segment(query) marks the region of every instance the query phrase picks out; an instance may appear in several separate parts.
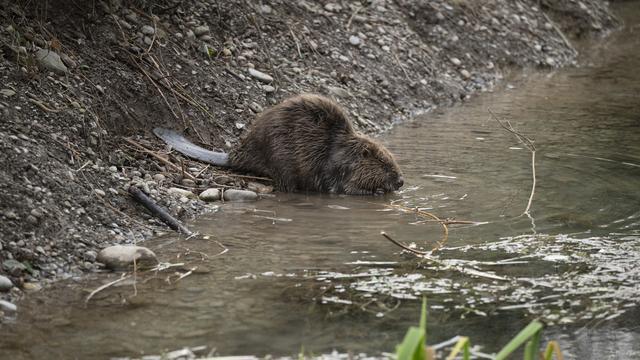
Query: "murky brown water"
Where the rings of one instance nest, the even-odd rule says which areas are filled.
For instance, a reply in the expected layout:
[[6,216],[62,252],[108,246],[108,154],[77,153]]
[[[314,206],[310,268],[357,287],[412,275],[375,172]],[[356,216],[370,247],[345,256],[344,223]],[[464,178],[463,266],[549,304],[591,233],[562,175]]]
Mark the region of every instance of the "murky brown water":
[[[194,222],[191,227],[209,236],[183,241],[169,235],[146,243],[169,262],[186,262],[185,268],[198,267],[193,274],[179,281],[164,281],[173,271],[166,271],[153,278],[147,273],[138,280],[136,297],[131,283],[106,290],[85,307],[83,299],[96,282],[73,283],[35,295],[22,304],[18,325],[1,327],[0,358],[100,358],[158,353],[187,346],[206,345],[222,355],[295,355],[301,350],[315,354],[338,350],[376,354],[394,349],[408,327],[418,322],[418,301],[413,299],[425,293],[430,300],[430,344],[459,334],[468,335],[487,352],[495,351],[535,316],[552,323],[545,336],[559,339],[568,356],[579,359],[632,358],[640,353],[639,272],[635,265],[640,259],[640,8],[633,2],[622,6],[629,22],[627,29],[591,50],[594,58],[581,68],[527,76],[503,91],[480,96],[462,106],[428,114],[424,119],[397,127],[382,140],[395,152],[405,173],[406,185],[402,192],[386,197],[351,197],[279,194],[252,204],[224,204],[217,213]],[[511,279],[503,282],[435,268],[403,254],[379,234],[383,230],[397,239],[431,248],[442,235],[439,225],[420,222],[421,218],[384,206],[392,202],[410,207],[420,207],[440,216],[488,223],[477,225],[453,225],[440,260],[477,260],[485,263],[463,266]],[[510,120],[517,129],[534,139],[537,147],[537,186],[530,217],[518,217],[526,207],[531,185],[531,154],[489,117],[488,108]],[[492,267],[488,262],[512,258],[525,253],[525,263]],[[519,306],[538,302],[546,296],[555,300],[536,307]],[[214,240],[223,243],[230,251],[215,258],[220,249]],[[538,285],[522,285],[525,279]]]

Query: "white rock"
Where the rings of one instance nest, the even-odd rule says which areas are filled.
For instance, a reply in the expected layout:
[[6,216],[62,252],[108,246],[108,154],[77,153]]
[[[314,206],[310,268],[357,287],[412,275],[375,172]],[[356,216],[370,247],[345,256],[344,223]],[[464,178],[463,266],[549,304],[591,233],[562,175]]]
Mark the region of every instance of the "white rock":
[[276,88],[270,85],[265,85],[262,87],[265,92],[268,93],[272,93],[276,91]]
[[6,292],[10,290],[13,288],[13,284],[10,279],[4,276],[0,275],[0,292]]
[[204,25],[203,25],[195,28],[193,32],[194,32],[195,36],[197,36],[199,37],[209,33],[210,32],[210,28],[208,26]]
[[216,188],[210,188],[200,193],[200,194],[199,198],[204,201],[209,202],[220,200],[221,197],[220,190]]
[[460,72],[460,73],[465,79],[469,79],[471,77],[471,73],[465,69],[462,69]]
[[12,303],[9,302],[4,300],[0,300],[0,310],[9,313],[17,312],[17,306]]
[[451,58],[450,61],[456,66],[460,66],[462,63],[460,59],[453,57],[455,58]]
[[46,69],[54,72],[58,74],[63,75],[68,72],[68,69],[62,61],[59,55],[55,52],[50,50],[44,49],[40,49],[34,54],[40,66]]
[[352,44],[350,45],[359,46],[361,43],[361,38],[355,35],[351,35],[353,36],[350,36],[349,41]]
[[101,250],[98,254],[96,261],[105,264],[106,267],[113,270],[125,270],[133,266],[134,259],[138,268],[147,268],[156,265],[158,261],[155,254],[147,248],[133,245],[115,245]]
[[152,35],[155,33],[155,29],[152,26],[146,25],[141,28],[141,32],[146,35]]
[[177,197],[185,197],[193,199],[196,199],[197,197],[195,194],[188,190],[183,189],[174,187],[167,189],[168,193]]
[[255,201],[258,197],[256,193],[252,191],[244,190],[239,190],[232,189],[224,191],[224,201],[236,201],[240,202],[247,201]]
[[257,79],[262,82],[269,83],[273,82],[274,78],[269,75],[260,71],[256,70],[252,68],[249,68],[248,71],[251,76]]

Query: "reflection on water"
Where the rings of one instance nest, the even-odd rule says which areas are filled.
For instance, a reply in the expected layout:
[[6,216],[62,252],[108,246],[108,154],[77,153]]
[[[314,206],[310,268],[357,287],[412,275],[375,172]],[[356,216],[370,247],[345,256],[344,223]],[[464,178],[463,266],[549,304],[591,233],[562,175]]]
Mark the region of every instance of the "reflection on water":
[[[396,153],[407,183],[401,192],[385,197],[356,197],[278,194],[253,204],[223,204],[220,211],[190,225],[206,236],[183,242],[168,235],[147,243],[168,262],[186,262],[185,269],[197,268],[192,275],[178,281],[165,281],[169,273],[141,277],[137,284],[138,294],[134,298],[131,284],[122,284],[96,296],[94,304],[84,307],[85,288],[95,287],[95,283],[75,283],[43,293],[22,304],[22,320],[15,326],[2,328],[2,358],[27,358],[132,356],[188,346],[207,345],[221,354],[294,355],[302,348],[315,354],[335,350],[374,353],[392,350],[408,326],[417,323],[418,302],[409,298],[425,293],[433,300],[430,307],[431,343],[459,334],[469,335],[488,352],[494,351],[535,315],[556,324],[573,323],[565,327],[553,326],[545,334],[560,340],[568,355],[579,359],[624,358],[639,351],[640,335],[637,328],[640,275],[634,265],[640,258],[640,71],[640,38],[638,25],[630,24],[627,30],[595,49],[597,56],[584,67],[545,74],[534,74],[499,93],[483,95],[460,107],[434,112],[419,121],[396,128],[382,140]],[[399,253],[399,249],[379,235],[381,230],[402,241],[431,249],[442,236],[440,226],[384,205],[391,203],[424,209],[441,217],[487,222],[481,225],[452,225],[440,259],[478,260],[474,269],[518,281],[504,282],[451,270],[443,271]],[[531,156],[512,134],[505,132],[488,114],[489,107],[535,141],[537,151],[537,187],[531,211],[534,220],[519,216],[526,206],[531,186]],[[520,295],[526,305],[547,299],[541,307],[516,305]],[[524,254],[521,263],[494,264]],[[219,251],[217,240],[230,249],[225,255],[214,257]],[[627,13],[638,13],[638,3],[625,5]],[[566,282],[566,291],[556,292],[559,282]]]

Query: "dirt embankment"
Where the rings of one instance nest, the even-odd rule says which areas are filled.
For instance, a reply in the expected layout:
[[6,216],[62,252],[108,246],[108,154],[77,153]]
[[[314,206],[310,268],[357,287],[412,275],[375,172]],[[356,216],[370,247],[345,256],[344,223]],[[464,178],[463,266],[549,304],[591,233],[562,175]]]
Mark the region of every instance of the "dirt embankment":
[[[290,95],[308,91],[330,95],[347,108],[357,128],[375,134],[415,113],[466,99],[472,93],[491,89],[507,67],[558,67],[574,63],[577,54],[570,44],[572,37],[603,33],[618,24],[600,0],[505,0],[361,1],[206,1],[0,1],[0,164],[0,273],[17,286],[0,296],[16,298],[22,289],[39,289],[40,283],[96,270],[96,252],[108,245],[141,241],[162,227],[131,200],[126,191],[129,184],[136,183],[179,217],[188,218],[213,206],[168,189],[175,186],[196,194],[209,187],[262,187],[258,184],[166,153],[149,131],[157,124],[186,132],[191,138],[209,147],[221,149],[232,147],[256,113]],[[150,152],[164,156],[179,169],[153,157]]]

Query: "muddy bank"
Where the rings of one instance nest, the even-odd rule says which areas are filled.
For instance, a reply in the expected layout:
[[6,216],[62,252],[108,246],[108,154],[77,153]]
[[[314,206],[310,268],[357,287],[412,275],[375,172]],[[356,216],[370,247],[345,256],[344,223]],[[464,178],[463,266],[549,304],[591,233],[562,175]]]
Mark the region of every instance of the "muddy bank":
[[16,286],[0,296],[16,299],[25,290],[37,290],[50,281],[98,270],[97,252],[108,245],[139,242],[166,229],[131,200],[126,190],[131,183],[142,188],[181,219],[189,219],[200,212],[216,210],[215,203],[200,202],[195,195],[208,188],[251,188],[259,192],[269,192],[269,185],[198,164],[166,152],[149,131],[158,125],[184,131],[194,140],[210,148],[227,149],[233,146],[257,112],[293,94],[308,91],[330,95],[345,106],[359,130],[375,134],[416,113],[462,101],[475,92],[490,90],[506,70],[523,67],[557,67],[575,64],[577,53],[571,45],[572,37],[602,34],[619,24],[600,1],[497,1],[480,4],[472,1],[435,1],[418,3],[403,1],[341,2],[282,1],[260,2],[230,1],[144,2],[108,1],[82,5],[69,0],[42,3],[2,1],[0,9],[0,78],[0,148],[0,234],[0,272]]

